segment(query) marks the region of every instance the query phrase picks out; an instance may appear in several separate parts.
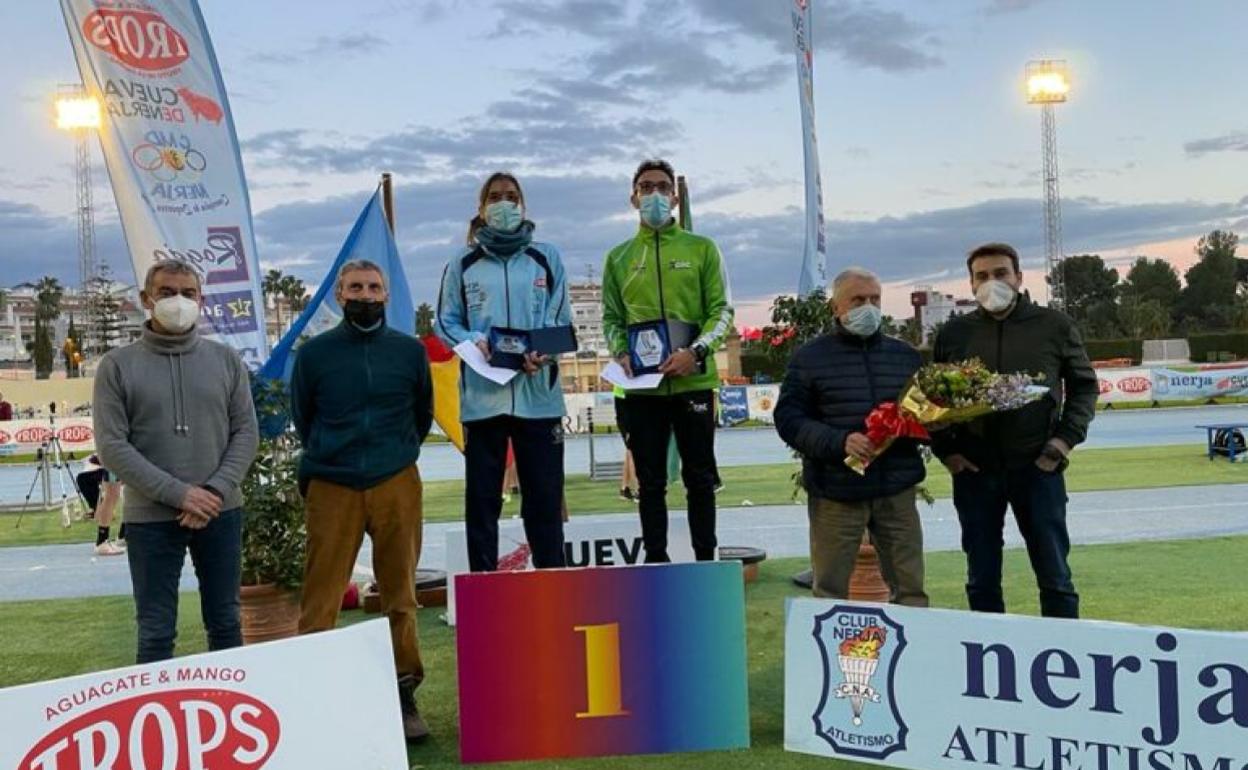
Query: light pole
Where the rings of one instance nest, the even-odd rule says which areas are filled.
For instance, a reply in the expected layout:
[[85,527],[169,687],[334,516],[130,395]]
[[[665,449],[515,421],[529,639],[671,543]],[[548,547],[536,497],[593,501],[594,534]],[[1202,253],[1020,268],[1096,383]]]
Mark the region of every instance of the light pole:
[[1062,233],[1055,111],[1055,105],[1066,101],[1070,86],[1068,69],[1065,60],[1033,60],[1026,64],[1026,79],[1029,103],[1041,105],[1042,125],[1042,140],[1046,261],[1046,267],[1050,289],[1050,306],[1062,310],[1065,305],[1064,277],[1062,267]]
[[101,125],[100,105],[96,99],[87,95],[81,84],[61,84],[56,102],[56,124],[58,128],[72,132],[76,140],[75,158],[76,208],[78,228],[78,258],[80,289],[84,304],[83,348],[87,352],[92,352],[97,341],[95,333],[96,315],[95,289],[92,285],[96,278],[95,242],[89,144],[89,138]]

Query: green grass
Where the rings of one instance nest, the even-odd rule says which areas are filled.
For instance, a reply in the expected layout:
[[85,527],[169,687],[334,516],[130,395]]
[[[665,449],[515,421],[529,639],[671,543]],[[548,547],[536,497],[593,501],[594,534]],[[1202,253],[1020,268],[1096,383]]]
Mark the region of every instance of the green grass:
[[[1069,492],[1237,483],[1248,483],[1248,463],[1232,465],[1221,458],[1211,462],[1206,458],[1204,445],[1077,450],[1066,478]],[[792,475],[795,465],[784,464],[726,467],[720,470],[726,488],[717,496],[720,507],[738,507],[748,501],[756,506],[792,503]],[[68,530],[60,527],[59,512],[27,514],[20,528],[16,527],[17,514],[0,515],[0,547],[8,546],[92,542],[96,533],[94,522],[76,522]],[[585,474],[568,475],[565,489],[570,512],[574,515],[627,511],[632,505],[619,499],[616,481],[592,482]],[[424,490],[425,520],[432,522],[461,520],[464,483],[458,480],[426,482]],[[950,476],[933,460],[925,486],[937,499],[951,496]],[[684,508],[684,489],[678,482],[669,492],[669,505]],[[519,513],[518,497],[504,506],[504,517]]]
[[[1240,567],[1248,536],[1205,540],[1076,547],[1071,558],[1086,618],[1205,629],[1248,630],[1248,588]],[[805,566],[803,559],[787,559],[765,562],[759,580],[747,588],[747,618],[752,747],[750,751],[569,761],[525,765],[551,767],[688,768],[714,763],[719,768],[823,767],[838,770],[866,770],[869,766],[783,752],[783,598],[804,594],[789,582],[790,575]],[[103,598],[0,603],[0,681],[2,687],[119,667],[131,663],[136,639],[130,597]],[[438,619],[441,608],[430,608],[420,613],[422,648],[428,677],[420,692],[420,706],[434,733],[429,743],[408,750],[413,767],[451,767],[457,762],[457,703],[453,631]],[[928,590],[936,607],[962,608],[963,559],[960,553],[936,553],[928,558]],[[1038,615],[1034,585],[1024,552],[1010,550],[1006,557],[1006,595],[1012,612]],[[179,656],[205,650],[194,594],[184,594],[179,624]],[[369,617],[355,611],[344,616],[345,623],[358,622]],[[324,665],[349,665],[349,661],[327,661]]]

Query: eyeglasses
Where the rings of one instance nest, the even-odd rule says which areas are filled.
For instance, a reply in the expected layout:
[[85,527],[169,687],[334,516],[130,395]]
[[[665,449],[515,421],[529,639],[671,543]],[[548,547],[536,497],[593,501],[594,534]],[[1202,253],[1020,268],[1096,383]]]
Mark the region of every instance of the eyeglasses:
[[637,184],[638,191],[643,194],[650,194],[656,192],[665,195],[669,195],[673,192],[673,187],[671,183],[666,181],[658,182],[642,181]]

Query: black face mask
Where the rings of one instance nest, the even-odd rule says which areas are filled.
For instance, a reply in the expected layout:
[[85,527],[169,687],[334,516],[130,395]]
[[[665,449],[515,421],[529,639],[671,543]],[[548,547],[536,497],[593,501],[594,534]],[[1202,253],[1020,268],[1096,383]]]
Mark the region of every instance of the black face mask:
[[344,317],[355,326],[363,330],[370,330],[385,318],[385,309],[384,303],[350,299],[343,306]]

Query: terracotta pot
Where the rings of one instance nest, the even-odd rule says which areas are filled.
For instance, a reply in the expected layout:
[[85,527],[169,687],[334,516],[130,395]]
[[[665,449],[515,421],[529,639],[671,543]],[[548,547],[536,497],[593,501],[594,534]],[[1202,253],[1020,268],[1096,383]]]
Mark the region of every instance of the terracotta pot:
[[878,555],[868,536],[865,536],[859,549],[854,570],[851,576],[848,595],[851,600],[885,603],[889,601],[891,592],[882,575]]
[[293,637],[297,635],[300,610],[300,596],[298,591],[281,588],[271,583],[256,585],[244,585],[240,587],[242,632],[245,645]]

